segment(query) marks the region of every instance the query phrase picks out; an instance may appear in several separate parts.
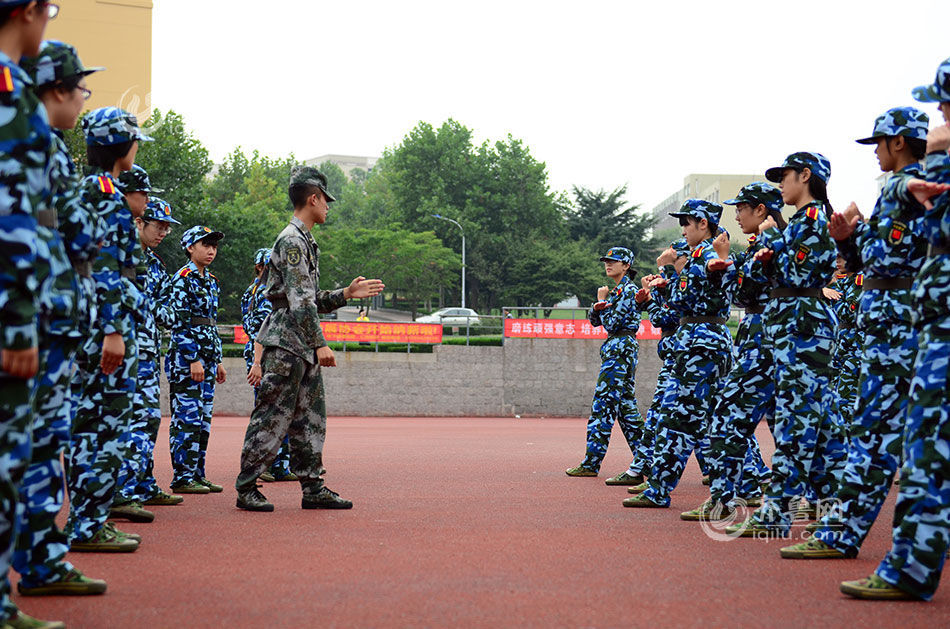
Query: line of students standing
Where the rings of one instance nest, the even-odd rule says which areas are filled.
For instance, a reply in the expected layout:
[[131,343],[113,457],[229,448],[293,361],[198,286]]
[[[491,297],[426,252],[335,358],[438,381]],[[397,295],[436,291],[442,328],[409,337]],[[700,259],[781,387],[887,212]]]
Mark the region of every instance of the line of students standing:
[[[836,214],[827,198],[830,162],[818,152],[797,152],[765,174],[770,183],[753,182],[725,204],[735,205],[740,228],[751,237],[746,252],[731,256],[727,235],[718,234],[722,205],[690,198],[677,213],[686,243],[677,242],[657,260],[662,273],[644,278],[639,291],[625,274],[633,258],[629,250],[615,246],[604,258],[607,275],[619,283],[613,292],[603,288],[589,314],[592,325],[603,325],[609,333],[588,429],[587,456],[582,464],[566,471],[570,476],[597,476],[614,420],[618,421],[635,457],[629,469],[606,483],[629,486],[625,507],[666,508],[689,455],[695,452],[710,480],[710,499],[680,518],[699,521],[728,538],[786,537],[803,516],[815,518],[807,541],[780,549],[787,559],[827,559],[856,557],[900,467],[900,493],[894,518],[893,547],[872,576],[840,584],[842,593],[865,599],[930,599],[935,591],[950,540],[949,369],[950,351],[950,58],[939,66],[935,83],[913,90],[917,100],[937,103],[946,123],[928,131],[929,116],[914,107],[897,107],[876,119],[872,135],[857,142],[874,146],[883,171],[892,173],[867,220],[854,205]],[[658,348],[663,365],[646,423],[636,411],[632,385],[636,363],[639,310],[664,332]],[[776,443],[770,472],[764,467],[753,432],[761,420],[766,418]],[[746,309],[734,342],[725,325],[731,304]],[[780,214],[785,203],[796,208],[787,225]],[[757,507],[745,521],[736,521],[741,507]]]

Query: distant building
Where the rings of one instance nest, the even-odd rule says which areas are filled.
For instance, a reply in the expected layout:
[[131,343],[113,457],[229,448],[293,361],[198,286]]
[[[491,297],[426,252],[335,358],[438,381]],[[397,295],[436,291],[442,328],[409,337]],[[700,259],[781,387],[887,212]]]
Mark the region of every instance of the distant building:
[[305,160],[305,164],[311,166],[318,166],[323,163],[330,162],[341,168],[345,175],[349,178],[353,170],[358,168],[367,171],[371,170],[375,165],[379,159],[378,157],[328,154]]
[[45,37],[69,43],[76,47],[84,65],[88,67],[105,66],[107,71],[93,74],[86,80],[93,95],[84,108],[91,109],[107,106],[118,106],[136,115],[142,124],[151,114],[152,0],[70,0],[62,4],[62,10],[55,20],[49,22]]
[[[662,231],[670,229],[678,229],[678,221],[667,214],[677,211],[686,199],[697,198],[722,204],[724,200],[735,198],[742,186],[755,181],[766,181],[764,174],[737,175],[733,174],[689,174],[684,179],[683,188],[672,194],[654,208],[652,214],[659,219],[656,229]],[[733,206],[724,206],[721,224],[729,233],[732,243],[744,243],[746,238],[735,220],[735,210]],[[787,205],[782,215],[788,219],[794,211]]]

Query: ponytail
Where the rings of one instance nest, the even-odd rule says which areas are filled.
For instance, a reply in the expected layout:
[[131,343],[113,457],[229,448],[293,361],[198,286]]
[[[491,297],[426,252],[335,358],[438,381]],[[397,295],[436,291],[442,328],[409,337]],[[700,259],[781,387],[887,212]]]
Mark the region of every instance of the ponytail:
[[808,188],[811,196],[822,203],[825,209],[826,215],[829,219],[834,210],[828,198],[827,187],[827,183],[823,180],[817,177],[812,172],[812,175],[808,181]]

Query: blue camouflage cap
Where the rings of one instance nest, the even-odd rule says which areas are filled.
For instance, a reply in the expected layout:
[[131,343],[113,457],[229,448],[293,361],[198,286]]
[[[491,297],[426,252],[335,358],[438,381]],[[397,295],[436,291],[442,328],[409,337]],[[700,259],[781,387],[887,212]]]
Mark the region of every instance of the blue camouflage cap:
[[256,251],[254,261],[255,265],[268,264],[270,259],[271,253],[271,248],[261,248]]
[[701,199],[687,199],[678,212],[671,212],[669,215],[677,218],[686,217],[696,218],[698,220],[706,219],[709,223],[719,225],[723,210],[720,204]]
[[741,188],[736,198],[723,201],[725,205],[737,205],[741,203],[747,203],[754,208],[761,204],[765,206],[769,212],[781,212],[785,204],[782,197],[781,190],[766,182],[753,182]]
[[150,141],[154,139],[142,133],[135,116],[117,107],[103,107],[90,112],[82,119],[82,126],[87,145],[113,145],[134,140],[145,141]]
[[106,69],[102,67],[86,68],[82,63],[75,48],[68,44],[54,40],[47,40],[42,43],[37,56],[21,58],[20,67],[29,74],[36,87],[54,84],[67,78],[78,76],[85,76]]
[[678,257],[687,256],[690,252],[690,248],[685,238],[681,238],[671,243],[670,247],[674,250]]
[[933,84],[916,87],[912,91],[913,97],[920,102],[946,102],[950,101],[950,57],[941,63],[938,67],[935,80]]
[[181,239],[181,246],[185,251],[190,246],[201,240],[210,239],[212,241],[207,244],[217,244],[224,236],[223,232],[215,231],[208,227],[200,225],[197,225],[185,231]]
[[856,140],[860,144],[875,144],[879,139],[884,137],[903,136],[915,139],[926,140],[929,124],[929,115],[913,107],[896,107],[889,110],[875,120],[874,128],[871,136]]
[[827,184],[830,178],[831,169],[829,160],[819,153],[807,152],[797,152],[788,156],[782,165],[777,167],[773,167],[766,170],[766,177],[770,182],[780,183],[785,170],[791,169],[801,172],[803,168],[808,168],[814,176],[816,176]]
[[618,261],[627,264],[632,264],[634,257],[634,255],[632,251],[624,247],[611,247],[605,255],[600,258],[600,261]]
[[147,171],[141,166],[134,164],[130,170],[122,172],[119,176],[118,188],[124,193],[136,192],[155,193],[163,192],[162,189],[152,187],[150,181]]
[[164,200],[157,197],[149,197],[149,198],[143,218],[147,220],[162,221],[173,224],[180,225],[181,223],[172,217],[172,209],[169,203]]

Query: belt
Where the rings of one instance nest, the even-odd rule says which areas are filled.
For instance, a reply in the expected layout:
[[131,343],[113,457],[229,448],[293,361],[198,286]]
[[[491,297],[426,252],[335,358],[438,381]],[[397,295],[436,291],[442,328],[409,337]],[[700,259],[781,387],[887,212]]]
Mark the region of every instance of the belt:
[[678,329],[678,325],[677,327],[673,327],[661,328],[661,338],[667,338],[674,335]]
[[285,297],[272,297],[274,298],[269,298],[269,300],[273,309],[289,309],[289,300]]
[[134,281],[136,280],[136,270],[132,267],[123,266],[120,270],[120,274],[121,276]]
[[770,294],[770,298],[797,297],[822,297],[823,295],[820,288],[804,288],[780,287],[772,290]]
[[53,229],[58,228],[58,217],[56,211],[52,209],[44,209],[38,211],[37,218],[37,223],[41,226]]
[[638,331],[630,330],[625,330],[616,333],[608,334],[608,339],[627,337],[635,337]]
[[722,317],[698,316],[694,316],[692,317],[681,317],[679,321],[680,325],[689,324],[713,324],[724,325],[727,323],[727,319]]
[[863,291],[874,290],[904,290],[912,288],[914,277],[899,277],[890,278],[880,277],[865,277],[862,288]]
[[216,321],[213,319],[205,317],[199,317],[191,316],[191,325],[195,326],[196,325],[216,325]]
[[931,244],[928,249],[928,257],[934,257],[942,255],[950,255],[950,246],[944,245],[936,246]]
[[70,261],[74,269],[79,276],[86,278],[92,277],[92,262],[89,260],[81,260],[75,259]]
[[765,305],[755,305],[753,306],[748,306],[744,308],[746,314],[764,314]]

